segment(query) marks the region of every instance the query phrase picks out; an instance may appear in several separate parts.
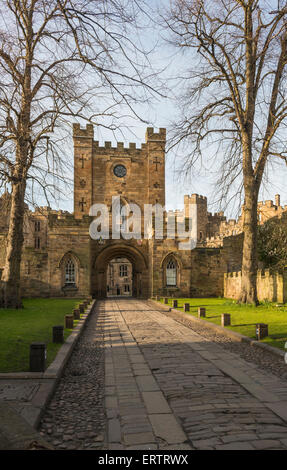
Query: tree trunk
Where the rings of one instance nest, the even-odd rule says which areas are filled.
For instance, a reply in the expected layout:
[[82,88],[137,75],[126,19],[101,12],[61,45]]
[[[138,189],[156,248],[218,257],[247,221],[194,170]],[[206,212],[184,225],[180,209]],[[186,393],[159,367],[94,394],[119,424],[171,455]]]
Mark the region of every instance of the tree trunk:
[[24,214],[25,206],[24,202],[26,183],[24,178],[12,184],[11,210],[10,215],[9,229],[7,238],[6,259],[1,281],[2,283],[2,305],[6,308],[22,308],[20,289],[20,269],[22,250],[24,238],[23,233]]
[[243,222],[244,240],[243,245],[242,268],[242,281],[241,294],[239,300],[239,302],[258,305],[257,288],[257,273],[258,265],[257,242],[257,215],[258,191],[255,184],[254,184],[245,189],[245,201],[243,213]]

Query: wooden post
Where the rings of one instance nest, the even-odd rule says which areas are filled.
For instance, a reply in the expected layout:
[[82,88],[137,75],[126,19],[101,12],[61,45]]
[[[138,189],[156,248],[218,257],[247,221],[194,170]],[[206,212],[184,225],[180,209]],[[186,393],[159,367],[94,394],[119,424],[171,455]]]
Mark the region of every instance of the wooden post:
[[263,338],[268,336],[268,325],[263,323],[257,323],[256,326],[256,339],[259,340],[263,339]]
[[203,318],[206,317],[206,309],[203,307],[198,307],[198,316],[199,318]]
[[79,320],[80,318],[80,310],[78,309],[74,309],[73,311],[73,315],[75,320]]
[[74,323],[73,325],[74,316],[70,314],[65,316],[65,328],[69,329],[73,329]]
[[227,313],[223,313],[221,316],[221,326],[223,327],[231,325],[231,315]]

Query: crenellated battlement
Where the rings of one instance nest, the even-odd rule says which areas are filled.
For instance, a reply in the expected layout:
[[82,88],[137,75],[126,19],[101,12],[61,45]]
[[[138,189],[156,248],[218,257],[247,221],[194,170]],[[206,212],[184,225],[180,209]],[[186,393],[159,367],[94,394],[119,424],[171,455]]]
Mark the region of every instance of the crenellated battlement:
[[[264,269],[257,270],[257,279],[260,278],[266,278],[271,277],[278,274],[281,275],[277,271],[275,272],[268,268]],[[242,276],[242,271],[237,271],[233,272],[230,272],[224,273],[224,277],[227,278],[243,277]]]
[[94,126],[91,124],[86,124],[86,127],[84,128],[81,127],[80,124],[76,123],[73,123],[73,137],[80,137],[93,138],[94,136]]
[[207,197],[205,196],[194,193],[194,194],[189,195],[185,195],[184,197],[184,201],[185,203],[200,204],[207,204]]
[[206,247],[213,248],[219,248],[223,247],[223,236],[219,235],[220,236],[216,236],[206,237],[204,244]]
[[240,277],[241,279],[242,275],[242,271],[234,271],[236,272],[232,272],[224,273],[224,278],[236,278]]
[[[117,151],[121,152],[127,150],[141,150],[146,149],[147,143],[142,143],[140,147],[137,147],[136,143],[131,142],[126,145],[122,142],[117,142],[116,146],[112,146],[112,141],[105,141],[104,145],[100,145],[100,141],[93,141],[93,145],[95,149],[100,151],[111,150],[114,152]],[[85,128],[82,128],[80,124],[74,122],[73,127],[73,136],[75,139],[80,138],[94,138],[94,126],[91,124],[87,124]],[[149,140],[165,140],[166,134],[166,129],[160,129],[160,133],[150,133],[148,139]],[[154,128],[147,128],[150,129]]]
[[126,147],[123,142],[117,142],[117,146],[112,146],[112,144],[110,141],[106,141],[105,140],[104,145],[100,145],[99,141],[94,141],[93,144],[95,152],[101,152],[105,153],[106,151],[115,153],[119,152],[120,153],[132,151],[140,151],[146,149],[146,143],[142,143],[140,147],[141,148],[137,147],[136,143],[132,142],[128,143]]
[[91,222],[91,218],[89,215],[85,215],[81,218],[76,218],[75,219],[74,214],[64,211],[59,211],[58,213],[54,213],[49,215],[48,218],[50,227],[55,226],[63,226],[76,227],[74,226],[80,227],[80,226],[88,228]]
[[159,132],[155,132],[153,127],[148,127],[146,131],[146,141],[147,143],[151,141],[160,141],[165,142],[166,140],[166,129],[164,128],[159,128]]
[[266,201],[262,201],[258,202],[258,206],[260,207],[264,206],[269,208],[274,207],[274,208],[278,206],[275,206],[272,200],[264,200]]

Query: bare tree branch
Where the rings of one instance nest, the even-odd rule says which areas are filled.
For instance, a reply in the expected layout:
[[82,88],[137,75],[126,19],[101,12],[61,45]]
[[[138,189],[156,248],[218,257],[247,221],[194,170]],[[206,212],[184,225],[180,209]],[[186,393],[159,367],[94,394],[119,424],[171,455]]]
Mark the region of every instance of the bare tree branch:
[[243,264],[243,286],[241,300],[257,303],[256,282],[257,258],[257,207],[258,195],[267,165],[276,157],[286,162],[286,138],[284,138],[287,122],[286,108],[287,104],[286,86],[287,72],[287,13],[286,2],[278,1],[278,10],[271,12],[266,2],[259,0],[215,0],[211,2],[200,0],[174,0],[163,16],[163,24],[169,35],[168,41],[185,54],[187,63],[189,58],[193,65],[179,79],[181,94],[176,96],[179,107],[179,117],[173,124],[173,134],[170,140],[170,147],[183,148],[187,155],[182,161],[182,171],[186,173],[199,161],[204,161],[205,153],[211,149],[218,168],[219,183],[222,199],[226,200],[228,193],[237,194],[244,190],[243,224],[244,230]]

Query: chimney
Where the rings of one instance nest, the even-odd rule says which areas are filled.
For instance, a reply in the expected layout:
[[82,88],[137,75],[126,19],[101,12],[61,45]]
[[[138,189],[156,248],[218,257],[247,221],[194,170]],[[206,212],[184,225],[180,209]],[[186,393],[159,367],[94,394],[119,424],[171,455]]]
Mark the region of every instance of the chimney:
[[280,205],[280,196],[281,195],[277,194],[275,196],[275,204],[278,208]]

